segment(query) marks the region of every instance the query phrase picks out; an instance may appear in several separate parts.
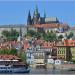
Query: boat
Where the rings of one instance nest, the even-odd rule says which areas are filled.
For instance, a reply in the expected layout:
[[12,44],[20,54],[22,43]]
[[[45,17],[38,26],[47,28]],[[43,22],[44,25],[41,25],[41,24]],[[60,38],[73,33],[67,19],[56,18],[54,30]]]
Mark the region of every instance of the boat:
[[21,66],[17,66],[19,67],[13,66],[7,66],[1,65],[0,68],[0,73],[29,73],[30,69],[28,67],[24,66],[25,67]]
[[2,56],[4,55],[0,55],[0,73],[29,73],[30,71],[29,65],[26,63],[22,61],[20,60],[22,59],[17,58],[19,57],[13,56],[11,54],[11,58],[10,56],[4,56],[6,55]]
[[19,64],[21,65],[15,64],[17,65],[0,65],[0,73],[29,73],[30,72],[30,68],[28,66],[21,64],[23,65]]

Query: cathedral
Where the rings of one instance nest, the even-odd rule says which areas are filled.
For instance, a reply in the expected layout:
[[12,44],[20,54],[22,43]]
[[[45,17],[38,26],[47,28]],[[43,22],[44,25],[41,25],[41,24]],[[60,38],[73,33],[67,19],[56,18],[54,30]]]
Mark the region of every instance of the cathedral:
[[27,21],[27,25],[31,25],[40,24],[44,24],[55,23],[59,23],[58,19],[55,17],[50,18],[52,17],[46,17],[46,13],[44,11],[44,15],[45,16],[41,17],[39,12],[38,9],[37,5],[35,11],[34,9],[33,17],[31,17],[30,10],[29,11]]
[[41,17],[39,12],[38,9],[37,5],[34,11],[33,16],[31,16],[30,11],[29,9],[29,11],[27,21],[27,28],[28,26],[27,30],[32,30],[30,29],[37,31],[35,32],[39,31],[50,32],[52,31],[57,32],[64,32],[68,30],[69,28],[68,24],[61,23],[57,18],[58,17],[46,17],[46,15],[45,11],[43,17]]

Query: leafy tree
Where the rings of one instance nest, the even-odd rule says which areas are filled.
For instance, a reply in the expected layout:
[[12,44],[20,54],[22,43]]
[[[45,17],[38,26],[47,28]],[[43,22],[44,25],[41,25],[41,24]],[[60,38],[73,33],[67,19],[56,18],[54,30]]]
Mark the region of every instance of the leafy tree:
[[38,39],[42,37],[43,32],[36,32],[33,30],[28,30],[27,32],[27,36],[34,37],[34,38],[38,38]]
[[12,29],[9,31],[4,30],[2,33],[2,35],[6,37],[8,41],[9,40],[17,40],[18,35],[19,37],[19,32],[15,31],[17,30]]
[[17,50],[16,49],[12,49],[12,51],[11,49],[9,53],[13,55],[17,55]]
[[54,33],[48,32],[50,33],[44,34],[44,35],[43,39],[47,41],[52,41],[57,40],[56,34]]
[[63,35],[59,35],[58,38],[58,39],[62,39],[63,37]]
[[26,58],[26,53],[21,51],[20,52],[18,55],[22,60],[26,62],[27,56]]
[[34,37],[36,34],[36,32],[32,30],[28,30],[27,32],[27,36]]
[[17,55],[17,50],[15,49],[2,49],[1,51],[0,49],[0,54],[6,54],[11,55],[9,54],[16,55]]
[[56,34],[53,32],[44,33],[46,32],[36,32],[32,30],[29,30],[27,33],[27,35],[38,39],[42,38],[47,41],[53,41],[57,39]]
[[71,33],[68,35],[67,34],[67,39],[69,39],[73,37],[74,36],[73,32],[69,32]]

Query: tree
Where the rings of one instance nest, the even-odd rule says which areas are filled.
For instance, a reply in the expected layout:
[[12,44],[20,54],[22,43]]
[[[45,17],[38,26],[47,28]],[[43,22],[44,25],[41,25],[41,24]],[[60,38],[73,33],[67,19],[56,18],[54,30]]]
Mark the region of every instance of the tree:
[[33,30],[28,30],[27,32],[27,36],[34,37],[35,38],[39,38],[37,39],[41,38],[43,33],[41,32],[36,32]]
[[67,34],[67,39],[69,39],[73,37],[74,36],[73,32],[69,32],[71,33],[68,35]]
[[6,37],[8,41],[9,40],[17,40],[18,36],[19,36],[19,32],[15,31],[17,30],[12,29],[9,31],[4,30],[2,33],[2,35]]
[[16,55],[17,55],[17,50],[15,49],[2,49],[1,51],[0,49],[0,54],[4,54],[11,55],[9,54]]
[[17,50],[15,49],[11,49],[9,53],[13,55],[17,55]]
[[34,37],[36,34],[37,33],[33,30],[28,30],[27,32],[27,36]]
[[21,61],[22,59],[25,63],[27,58],[26,56],[26,53],[22,51],[20,51],[18,55],[21,59]]
[[43,39],[47,41],[52,41],[57,40],[56,34],[54,33],[48,32],[50,33],[44,34]]
[[58,38],[58,39],[62,39],[63,37],[63,35],[59,35]]
[[47,32],[49,33],[41,32],[36,32],[32,30],[29,30],[27,33],[27,35],[38,39],[42,38],[43,39],[47,41],[53,41],[57,39],[57,37],[55,33],[53,32]]

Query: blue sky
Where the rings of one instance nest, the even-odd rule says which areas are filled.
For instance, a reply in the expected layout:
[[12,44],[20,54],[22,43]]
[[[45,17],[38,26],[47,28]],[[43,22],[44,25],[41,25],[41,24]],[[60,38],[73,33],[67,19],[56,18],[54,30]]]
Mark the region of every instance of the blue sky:
[[36,6],[37,5],[38,5],[38,9],[42,17],[44,13],[44,9],[46,13],[47,18],[48,17],[57,17],[60,21],[61,22],[67,23],[71,26],[74,26],[75,24],[75,1],[47,1],[49,0],[45,1],[47,0],[42,1],[44,0],[39,1],[41,0],[37,1],[31,1],[33,0],[25,1],[20,1],[16,0],[18,1],[0,1],[0,25],[7,24],[26,24],[28,14],[29,8],[31,12],[32,17],[33,15],[34,10]]

